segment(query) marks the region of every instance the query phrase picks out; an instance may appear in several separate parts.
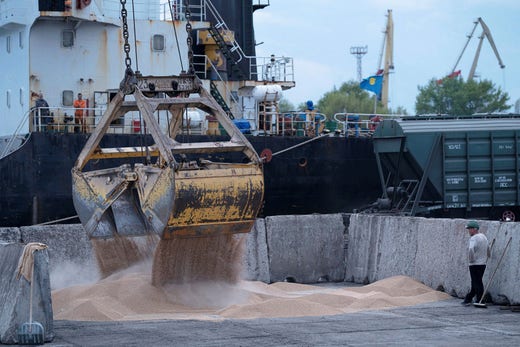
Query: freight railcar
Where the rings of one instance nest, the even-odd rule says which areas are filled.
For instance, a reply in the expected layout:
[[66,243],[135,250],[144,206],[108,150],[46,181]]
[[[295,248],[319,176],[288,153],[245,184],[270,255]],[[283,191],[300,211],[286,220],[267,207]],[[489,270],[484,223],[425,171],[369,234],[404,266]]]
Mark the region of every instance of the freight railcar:
[[519,185],[520,155],[520,114],[479,114],[468,116],[417,116],[382,121],[373,135],[374,147],[382,190],[382,197],[371,207],[381,210],[391,211],[404,215],[427,215],[437,217],[486,218],[512,221],[520,217],[520,189]]

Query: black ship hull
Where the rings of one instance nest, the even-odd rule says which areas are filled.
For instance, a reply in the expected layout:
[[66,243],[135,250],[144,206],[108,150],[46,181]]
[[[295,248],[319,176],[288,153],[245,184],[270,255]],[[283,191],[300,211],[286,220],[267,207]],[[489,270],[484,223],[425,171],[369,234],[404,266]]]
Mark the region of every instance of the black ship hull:
[[[264,165],[265,195],[265,202],[260,216],[298,214],[350,212],[376,200],[381,190],[371,138],[325,137],[273,156],[272,160]],[[89,136],[84,134],[40,133],[31,133],[22,147],[0,160],[0,227],[31,225],[62,219],[76,215],[72,201],[71,188],[71,168]],[[302,137],[275,137],[249,136],[248,139],[259,153],[266,148],[275,153],[308,140]],[[137,135],[108,134],[103,138],[102,147],[121,147],[142,145],[151,140]],[[197,136],[201,140],[207,140],[215,137]],[[68,223],[76,223],[79,219],[68,219]],[[110,166],[119,164],[111,161]],[[97,163],[90,163],[96,169]],[[215,162],[221,158],[212,158]]]

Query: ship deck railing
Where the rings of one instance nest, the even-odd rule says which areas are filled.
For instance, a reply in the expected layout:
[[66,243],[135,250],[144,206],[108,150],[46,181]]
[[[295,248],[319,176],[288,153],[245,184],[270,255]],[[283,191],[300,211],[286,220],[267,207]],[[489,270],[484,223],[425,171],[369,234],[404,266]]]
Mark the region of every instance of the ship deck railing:
[[338,113],[334,114],[333,118],[335,129],[329,129],[330,131],[334,131],[340,133],[344,136],[351,137],[371,137],[379,124],[381,122],[386,119],[401,118],[405,116],[400,114],[356,113],[350,113]]
[[[402,118],[402,115],[384,114],[338,113],[331,117],[315,111],[301,111],[280,112],[265,117],[260,113],[257,120],[249,120],[250,128],[242,132],[246,134],[259,135],[313,137],[325,132],[331,132],[344,137],[371,137],[377,126],[382,120],[390,118]],[[30,132],[87,133],[93,132],[105,111],[107,106],[103,105],[102,107],[84,108],[84,125],[79,124],[75,116],[76,109],[72,107],[59,107],[37,108],[32,110],[30,116]],[[188,111],[183,118],[182,133],[190,135],[224,135],[225,131],[219,124],[203,113],[192,113]],[[137,112],[130,112],[112,122],[106,133],[123,134],[136,134],[147,133],[146,125]],[[167,131],[171,118],[167,110],[157,110],[154,116],[163,132]]]
[[266,82],[275,82],[282,83],[282,88],[284,87],[283,83],[287,84],[286,88],[290,88],[295,85],[294,72],[293,58],[289,57],[279,57],[272,55],[269,57],[247,57],[249,62],[249,75],[251,79]]
[[265,115],[260,114],[256,122],[256,130],[252,133],[259,135],[270,135],[293,136],[316,136],[323,132],[327,119],[328,119],[326,115],[313,111],[291,111],[289,112],[284,112],[271,115]]
[[[76,109],[72,107],[59,107],[37,108],[32,110],[30,117],[30,132],[37,132],[79,133],[89,133],[93,132],[106,110],[106,106],[93,108],[83,108],[83,124],[76,118],[75,113]],[[107,133],[122,134],[131,134],[146,133],[146,126],[140,117],[138,112],[128,112],[128,113],[112,122],[108,128]],[[193,114],[188,111],[183,119],[183,131],[188,134],[206,134],[208,130],[208,121],[202,116],[193,117]],[[164,110],[157,110],[154,114],[162,130],[166,132],[171,118],[168,111]]]

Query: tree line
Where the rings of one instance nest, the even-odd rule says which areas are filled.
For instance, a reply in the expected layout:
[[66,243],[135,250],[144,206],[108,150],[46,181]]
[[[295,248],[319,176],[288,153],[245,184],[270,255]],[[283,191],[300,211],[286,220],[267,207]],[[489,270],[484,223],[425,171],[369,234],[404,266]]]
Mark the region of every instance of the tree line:
[[[432,79],[424,86],[418,86],[418,93],[415,103],[415,114],[471,115],[477,113],[491,113],[504,112],[512,107],[508,103],[510,98],[507,92],[503,92],[500,87],[496,87],[491,81],[487,80],[478,81],[472,80],[465,81],[459,76],[454,78]],[[318,112],[331,116],[337,113],[353,112],[358,113],[378,113],[409,114],[407,110],[400,106],[395,109],[385,108],[379,101],[374,106],[374,95],[360,88],[357,81],[349,81],[344,83],[338,88],[334,87],[331,91],[325,93],[316,104]],[[280,102],[280,112],[303,111],[306,107],[306,101],[303,101],[296,107],[283,97]],[[373,111],[376,105],[376,112]]]

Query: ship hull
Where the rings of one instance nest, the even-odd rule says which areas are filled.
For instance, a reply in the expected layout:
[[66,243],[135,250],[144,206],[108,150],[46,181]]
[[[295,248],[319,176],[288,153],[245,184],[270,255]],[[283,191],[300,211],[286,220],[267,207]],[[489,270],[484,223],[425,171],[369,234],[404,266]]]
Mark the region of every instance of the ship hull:
[[[275,154],[270,162],[264,165],[265,192],[264,205],[259,216],[295,214],[351,212],[375,200],[381,193],[375,158],[371,140],[367,138],[326,137],[278,154],[278,152],[302,143],[309,138],[247,136],[258,154],[267,148]],[[71,168],[88,138],[87,134],[39,133],[31,133],[24,145],[0,161],[0,227],[30,225],[63,219],[76,215],[72,201],[72,193]],[[137,135],[108,134],[103,138],[102,147],[114,147],[137,146],[151,142],[151,138]],[[115,160],[90,163],[91,169],[97,169],[121,164]],[[193,136],[194,141],[211,141],[212,136]],[[69,219],[64,222],[77,223],[78,219]],[[226,158],[213,157],[215,162]]]

